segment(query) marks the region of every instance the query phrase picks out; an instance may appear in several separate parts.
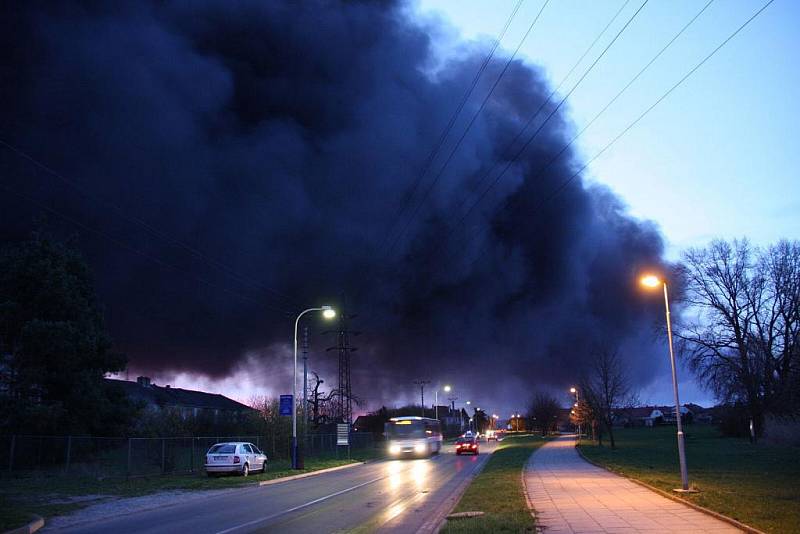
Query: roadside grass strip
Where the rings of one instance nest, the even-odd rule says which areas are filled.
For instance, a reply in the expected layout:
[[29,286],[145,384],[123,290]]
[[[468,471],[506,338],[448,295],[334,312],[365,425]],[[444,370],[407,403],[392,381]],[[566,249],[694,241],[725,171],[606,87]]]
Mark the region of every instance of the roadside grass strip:
[[117,478],[67,477],[58,475],[6,476],[0,478],[0,532],[19,527],[27,523],[35,514],[45,518],[67,514],[84,507],[117,498],[136,497],[166,491],[182,490],[187,491],[215,490],[256,485],[260,482],[336,467],[379,457],[383,451],[361,451],[350,459],[322,458],[306,458],[304,470],[292,470],[288,460],[278,460],[269,462],[265,473],[252,474],[247,477],[231,475],[209,478],[204,472],[131,478],[132,479]]
[[[800,533],[800,447],[774,446],[760,444],[752,445],[745,439],[722,437],[715,427],[695,424],[684,426],[689,483],[700,493],[674,495],[765,532],[784,533]],[[612,450],[607,445],[600,447],[589,441],[582,441],[578,448],[586,458],[613,471],[668,492],[680,486],[680,480],[675,427],[634,428],[614,430],[618,449]]]
[[[507,437],[490,458],[481,472],[471,483],[454,509],[452,514],[463,514],[460,518],[448,519],[441,532],[445,534],[489,532],[506,532],[510,533],[533,532],[535,528],[535,522],[527,503],[522,482],[522,474],[526,463],[533,452],[547,441],[543,438],[532,436]],[[483,515],[469,516],[464,512],[483,512]]]

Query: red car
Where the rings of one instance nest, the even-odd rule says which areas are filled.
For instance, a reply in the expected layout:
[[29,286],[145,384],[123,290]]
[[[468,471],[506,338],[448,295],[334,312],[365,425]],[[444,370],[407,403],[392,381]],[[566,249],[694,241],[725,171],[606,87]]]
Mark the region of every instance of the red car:
[[457,455],[466,454],[472,454],[476,455],[479,453],[477,440],[474,438],[458,438],[455,443],[455,451]]

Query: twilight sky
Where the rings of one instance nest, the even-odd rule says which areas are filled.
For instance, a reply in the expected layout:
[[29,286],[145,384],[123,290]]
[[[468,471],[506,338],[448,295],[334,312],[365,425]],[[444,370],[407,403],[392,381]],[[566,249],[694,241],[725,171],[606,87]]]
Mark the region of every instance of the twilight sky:
[[[569,150],[566,142],[701,5],[648,4],[560,110],[547,96],[622,3],[551,3],[496,88],[492,86],[542,3],[526,0],[446,138],[440,135],[484,61],[512,5],[328,2],[310,7],[283,2],[119,2],[112,4],[10,5],[0,12],[0,46],[12,52],[0,63],[0,194],[0,240],[23,237],[44,212],[48,230],[60,237],[73,235],[90,262],[117,348],[129,355],[131,378],[142,372],[175,386],[221,392],[242,400],[256,393],[288,392],[293,312],[324,303],[348,307],[359,350],[353,360],[354,391],[369,408],[417,399],[413,379],[452,384],[458,397],[502,414],[522,410],[535,387],[564,391],[585,367],[598,345],[619,347],[645,402],[669,402],[661,301],[637,290],[636,275],[646,268],[666,268],[685,245],[703,244],[713,236],[750,236],[760,244],[797,235],[797,152],[790,131],[799,104],[789,94],[797,75],[796,39],[789,35],[798,11],[779,0],[584,174],[583,163],[759,5],[716,1],[666,56]],[[310,318],[312,368],[334,385],[336,368],[326,324]],[[576,72],[581,72],[640,4],[632,0]],[[539,107],[536,134],[524,151],[514,136]],[[709,398],[687,379],[683,400],[707,402]]]
[[[655,221],[663,232],[670,257],[677,257],[683,248],[705,244],[714,237],[731,238],[745,236],[763,244],[800,235],[800,142],[796,133],[800,108],[795,89],[800,81],[800,3],[777,0],[603,156],[589,166],[590,177],[619,193],[634,215]],[[581,153],[590,157],[765,3],[759,0],[716,0],[578,141]],[[580,129],[708,2],[701,0],[671,2],[650,1],[625,33],[567,101],[571,118]],[[594,47],[598,52],[643,1],[599,1],[562,0],[549,3],[519,52],[528,60],[543,67],[550,82],[558,85],[582,53],[621,6],[626,5],[613,25]],[[498,0],[487,10],[485,2],[470,0],[420,0],[415,8],[419,17],[444,17],[462,38],[495,40],[517,0]],[[525,0],[501,44],[507,49],[515,48],[544,0]],[[564,84],[569,89],[594,56],[591,52]]]

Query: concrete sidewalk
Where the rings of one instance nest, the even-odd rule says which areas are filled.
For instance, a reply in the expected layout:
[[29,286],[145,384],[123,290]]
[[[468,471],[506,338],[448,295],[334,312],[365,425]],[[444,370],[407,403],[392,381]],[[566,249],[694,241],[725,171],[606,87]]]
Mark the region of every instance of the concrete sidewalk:
[[526,466],[524,477],[530,504],[536,512],[539,524],[546,534],[559,532],[590,533],[600,532],[609,533],[730,533],[742,531],[729,524],[678,502],[673,501],[624,478],[592,465],[581,458],[575,449],[575,436],[562,436],[542,446],[531,457]]

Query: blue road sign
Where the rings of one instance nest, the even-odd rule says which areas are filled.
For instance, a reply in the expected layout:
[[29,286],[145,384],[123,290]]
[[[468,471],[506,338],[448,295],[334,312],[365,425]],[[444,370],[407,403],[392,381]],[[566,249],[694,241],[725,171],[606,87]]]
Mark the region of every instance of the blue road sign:
[[280,395],[279,414],[281,416],[291,416],[292,412],[293,396],[291,395]]

